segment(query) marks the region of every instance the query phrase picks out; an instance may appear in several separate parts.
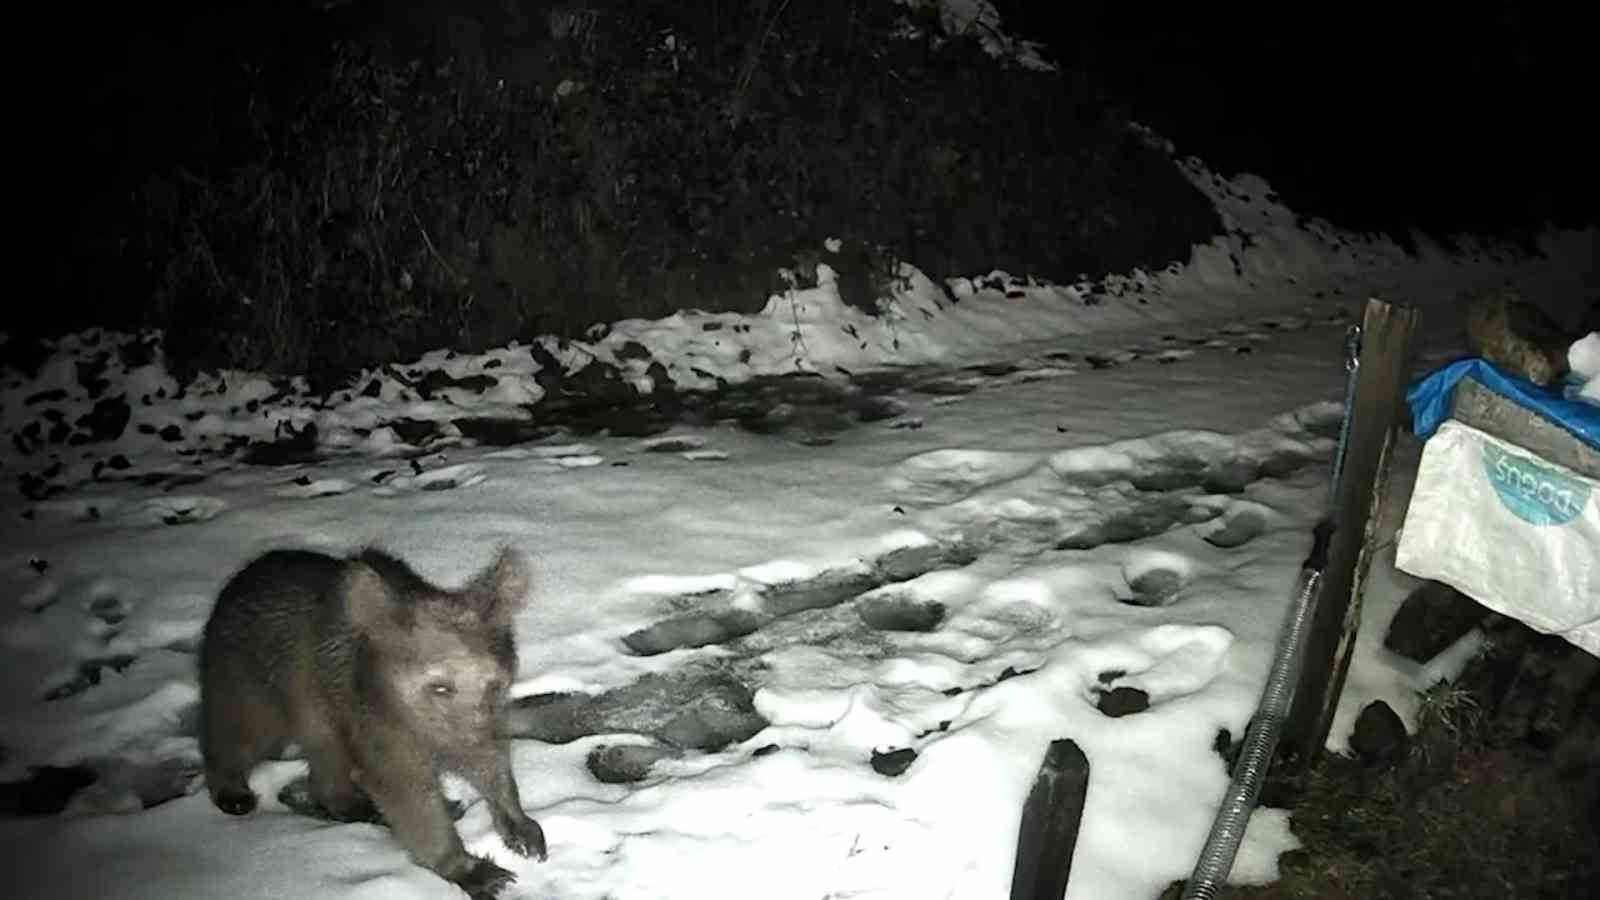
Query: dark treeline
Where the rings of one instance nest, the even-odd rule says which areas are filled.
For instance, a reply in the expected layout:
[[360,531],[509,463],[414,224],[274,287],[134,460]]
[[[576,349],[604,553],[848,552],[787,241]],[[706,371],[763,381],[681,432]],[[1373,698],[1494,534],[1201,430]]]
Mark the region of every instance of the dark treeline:
[[841,272],[845,300],[871,309],[901,259],[936,276],[985,273],[992,267],[1064,281],[1176,262],[1219,229],[1214,213],[1162,155],[1125,127],[1130,109],[1092,72],[1074,68],[1043,75],[994,62],[971,40],[945,40],[933,15],[879,0],[729,0],[692,4],[668,1],[353,0],[331,6],[257,2],[216,8],[175,6],[114,12],[60,26],[94,62],[50,83],[38,120],[48,138],[36,164],[54,187],[44,213],[52,298],[38,328],[160,325],[179,367],[237,365],[338,377],[354,368],[440,346],[480,347],[541,333],[575,334],[595,323],[692,307],[752,310],[764,303],[784,265],[806,271],[832,236],[847,249],[826,259]]

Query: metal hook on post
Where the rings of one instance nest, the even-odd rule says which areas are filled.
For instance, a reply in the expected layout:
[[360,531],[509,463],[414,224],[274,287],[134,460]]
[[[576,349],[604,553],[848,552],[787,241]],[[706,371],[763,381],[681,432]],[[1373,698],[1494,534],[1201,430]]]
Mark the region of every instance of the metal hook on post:
[[1362,335],[1362,327],[1355,323],[1347,330],[1344,348],[1347,377],[1344,393],[1344,405],[1337,446],[1335,452],[1327,502],[1327,514],[1330,519],[1336,519],[1337,515],[1344,461],[1350,433],[1350,426],[1353,416],[1352,404],[1359,372]]

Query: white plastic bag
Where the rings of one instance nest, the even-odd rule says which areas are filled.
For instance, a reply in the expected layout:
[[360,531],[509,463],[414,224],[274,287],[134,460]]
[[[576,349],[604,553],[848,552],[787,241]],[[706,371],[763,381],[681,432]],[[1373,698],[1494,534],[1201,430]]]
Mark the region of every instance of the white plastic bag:
[[1526,450],[1454,420],[1447,420],[1425,444],[1415,485],[1397,549],[1397,566],[1408,573],[1449,584],[1494,610],[1516,618],[1542,632],[1556,634],[1600,657],[1600,483],[1529,454]]

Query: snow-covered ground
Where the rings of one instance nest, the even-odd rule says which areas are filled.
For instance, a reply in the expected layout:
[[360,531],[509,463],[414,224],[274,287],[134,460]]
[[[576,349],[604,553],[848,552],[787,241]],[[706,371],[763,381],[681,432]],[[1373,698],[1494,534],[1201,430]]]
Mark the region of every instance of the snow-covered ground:
[[[87,333],[63,340],[34,378],[8,372],[0,386],[1,464],[19,487],[0,500],[0,782],[24,778],[31,766],[89,764],[101,778],[58,817],[0,820],[13,897],[450,898],[456,889],[408,861],[383,828],[296,816],[276,798],[305,766],[287,759],[255,773],[263,808],[243,819],[222,815],[189,777],[196,766],[194,646],[217,591],[232,572],[270,547],[345,551],[381,544],[442,584],[460,583],[504,543],[527,550],[540,571],[530,609],[519,619],[520,697],[552,692],[599,693],[699,665],[747,681],[767,728],[715,752],[670,747],[639,783],[602,784],[585,764],[597,747],[649,743],[639,734],[594,734],[562,745],[518,739],[513,755],[524,802],[551,842],[543,865],[509,854],[466,788],[450,781],[466,843],[519,875],[507,898],[994,898],[1008,891],[1021,805],[1051,739],[1072,738],[1093,769],[1068,897],[1149,898],[1189,872],[1228,779],[1216,734],[1241,735],[1256,702],[1326,488],[1342,387],[1344,332],[1370,294],[1424,308],[1427,362],[1459,350],[1453,306],[1464,288],[1510,282],[1532,298],[1590,302],[1596,233],[1547,233],[1541,259],[1473,245],[1408,256],[1390,242],[1297,222],[1256,178],[1227,182],[1187,163],[1230,227],[1182,266],[1070,287],[1001,274],[936,287],[915,271],[878,319],[842,305],[825,270],[819,286],[775,296],[760,316],[685,312],[663,320],[615,322],[586,341],[431,356],[366,374],[329,398],[244,372],[209,373],[183,390],[164,370],[155,337]],[[473,421],[536,421],[561,369],[571,378],[607,365],[640,391],[688,390],[808,371],[841,384],[842,410],[868,400],[877,415],[785,408],[772,434],[693,415],[652,437],[557,434],[494,447],[473,439]],[[1380,649],[1386,620],[1415,581],[1380,562],[1366,597],[1363,633],[1329,746],[1343,748],[1355,711],[1379,698],[1408,718],[1432,673]],[[1272,880],[1279,854],[1297,845],[1286,812],[1254,814],[1233,878]],[[244,465],[240,445],[299,435],[301,454],[286,466]],[[1118,716],[1102,711],[1118,687],[1144,692],[1149,708]]]

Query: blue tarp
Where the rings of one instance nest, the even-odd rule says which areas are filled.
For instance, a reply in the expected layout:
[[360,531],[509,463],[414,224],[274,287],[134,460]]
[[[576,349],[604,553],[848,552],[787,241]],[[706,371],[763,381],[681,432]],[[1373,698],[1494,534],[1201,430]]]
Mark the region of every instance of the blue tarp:
[[1450,363],[1416,381],[1408,391],[1407,397],[1412,412],[1414,433],[1421,438],[1428,438],[1448,416],[1456,383],[1470,376],[1489,389],[1565,428],[1591,447],[1600,451],[1600,407],[1580,400],[1568,399],[1556,390],[1543,388],[1525,379],[1506,374],[1482,358],[1469,358]]

